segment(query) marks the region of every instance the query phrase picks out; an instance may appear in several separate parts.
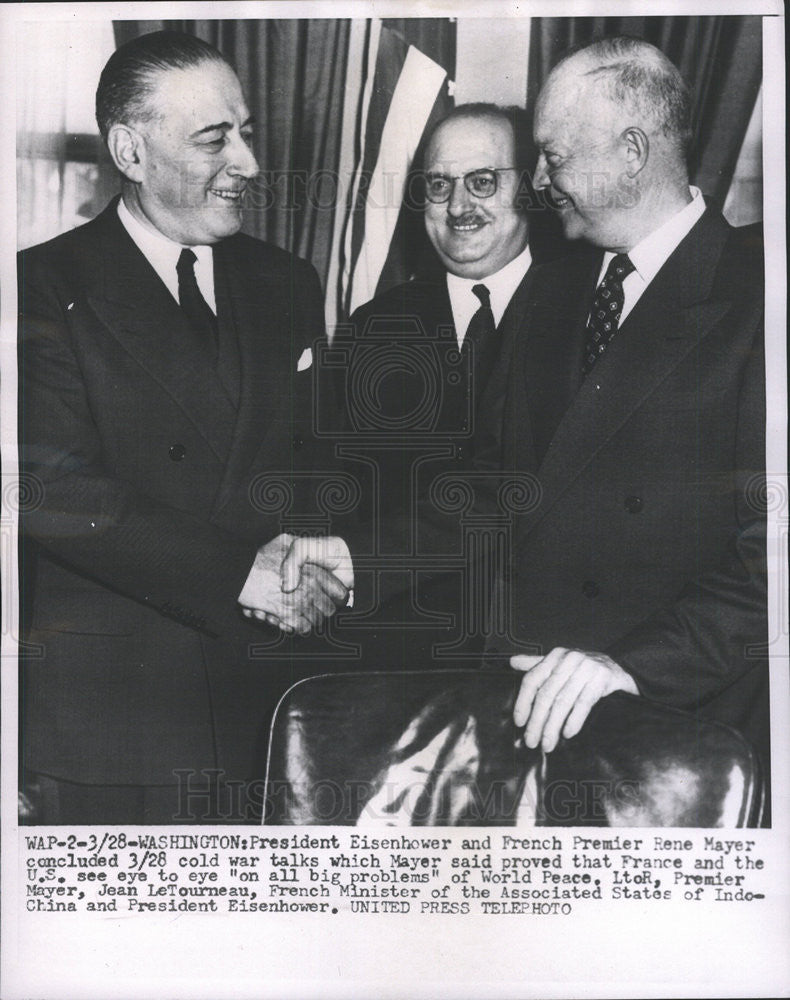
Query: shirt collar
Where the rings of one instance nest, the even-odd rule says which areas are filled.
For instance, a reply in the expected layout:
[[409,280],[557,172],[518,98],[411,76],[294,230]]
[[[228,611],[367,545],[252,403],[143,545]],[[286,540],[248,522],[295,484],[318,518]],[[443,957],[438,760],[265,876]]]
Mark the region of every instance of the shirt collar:
[[[691,186],[690,190],[692,200],[660,226],[629,251],[628,256],[641,279],[647,284],[651,282],[668,258],[704,213],[706,204],[699,188]],[[604,267],[608,267],[609,262],[616,255],[610,251],[605,254]]]
[[475,285],[484,284],[489,290],[494,321],[498,325],[512,297],[531,265],[531,254],[528,245],[520,254],[498,271],[482,279],[472,279],[458,276],[448,272],[447,277],[448,291],[452,299],[467,292],[471,295],[471,290]]
[[[184,245],[172,241],[158,230],[150,229],[142,224],[130,211],[121,197],[117,209],[119,218],[132,239],[159,274],[163,268],[172,269],[173,274]],[[213,260],[212,247],[207,245],[189,246],[200,263],[208,263]]]

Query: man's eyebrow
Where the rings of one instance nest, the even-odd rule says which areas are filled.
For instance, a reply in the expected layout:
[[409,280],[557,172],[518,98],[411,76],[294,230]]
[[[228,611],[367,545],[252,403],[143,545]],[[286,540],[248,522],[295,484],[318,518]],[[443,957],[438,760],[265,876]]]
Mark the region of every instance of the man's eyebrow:
[[[192,134],[191,138],[195,138],[201,135],[215,131],[228,131],[233,128],[233,124],[229,122],[221,122],[208,125],[198,130]],[[254,124],[256,120],[254,116],[249,116],[240,127],[244,128]]]

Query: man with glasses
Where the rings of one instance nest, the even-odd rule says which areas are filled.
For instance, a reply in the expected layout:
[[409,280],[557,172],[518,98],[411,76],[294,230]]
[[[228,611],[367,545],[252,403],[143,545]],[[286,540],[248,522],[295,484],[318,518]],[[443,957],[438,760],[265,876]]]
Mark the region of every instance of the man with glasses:
[[[356,311],[351,320],[352,345],[344,394],[349,426],[358,433],[353,447],[366,453],[368,473],[360,463],[353,466],[368,483],[363,495],[373,499],[362,515],[369,520],[369,545],[380,530],[406,544],[403,534],[391,529],[393,516],[415,524],[423,534],[433,529],[417,516],[413,498],[424,498],[436,477],[447,473],[463,475],[480,466],[499,468],[503,405],[509,361],[529,296],[531,259],[527,215],[529,185],[526,168],[529,129],[522,109],[469,103],[456,108],[435,127],[427,142],[424,158],[424,225],[436,257],[415,279],[384,292]],[[417,577],[418,590],[381,613],[391,626],[410,621],[416,628],[381,634],[376,644],[376,662],[396,668],[431,663],[431,649],[438,636],[447,641],[456,634],[461,623],[460,584],[434,568]],[[414,599],[422,608],[449,614],[451,623],[435,630],[415,625],[422,615],[411,608]]]

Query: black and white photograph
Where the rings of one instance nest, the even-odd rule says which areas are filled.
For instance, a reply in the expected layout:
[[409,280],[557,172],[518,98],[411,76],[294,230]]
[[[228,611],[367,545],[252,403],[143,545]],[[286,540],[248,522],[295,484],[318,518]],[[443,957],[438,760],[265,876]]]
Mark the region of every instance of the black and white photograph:
[[[396,996],[580,996],[752,995],[756,985],[786,996],[786,957],[732,975],[731,942],[762,957],[790,927],[786,839],[788,688],[783,19],[780,5],[461,4],[252,4],[12,4],[2,38],[14,149],[3,153],[4,253],[1,272],[3,369],[3,976],[9,997],[217,996],[219,969],[198,975],[200,942],[226,946],[240,965],[234,996]],[[615,941],[637,918],[667,946],[684,940],[676,966],[644,971],[647,936],[617,969]],[[535,979],[509,950],[499,979],[481,967],[464,977],[472,940],[503,953],[528,933]],[[20,959],[51,933],[60,944],[52,969],[25,970]],[[558,970],[565,920],[579,954]],[[420,955],[404,973],[396,941],[409,939]],[[130,969],[149,944],[158,958],[137,980]],[[89,927],[96,968],[75,969]],[[263,921],[286,950],[258,949]],[[437,965],[419,944],[440,927]],[[360,957],[367,927],[383,948]]]

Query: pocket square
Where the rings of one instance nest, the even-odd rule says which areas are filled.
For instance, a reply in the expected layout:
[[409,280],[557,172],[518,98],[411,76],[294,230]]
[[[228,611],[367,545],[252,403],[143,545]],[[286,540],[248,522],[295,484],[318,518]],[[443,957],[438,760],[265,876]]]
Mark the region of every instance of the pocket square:
[[297,373],[308,369],[312,366],[313,359],[311,348],[305,348],[299,358],[297,364]]

